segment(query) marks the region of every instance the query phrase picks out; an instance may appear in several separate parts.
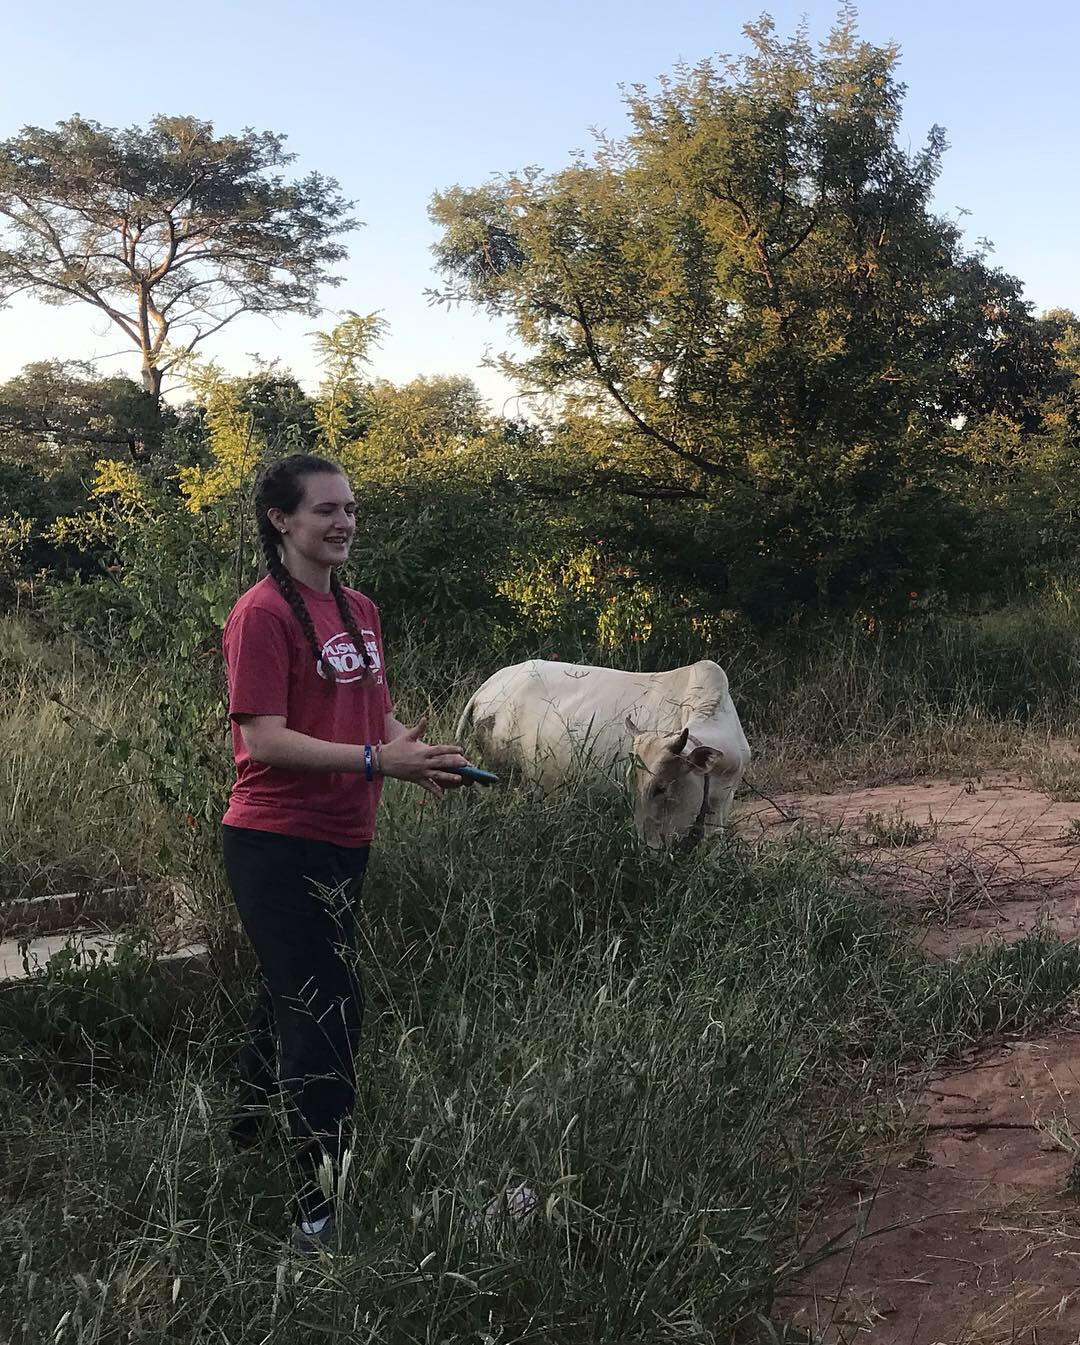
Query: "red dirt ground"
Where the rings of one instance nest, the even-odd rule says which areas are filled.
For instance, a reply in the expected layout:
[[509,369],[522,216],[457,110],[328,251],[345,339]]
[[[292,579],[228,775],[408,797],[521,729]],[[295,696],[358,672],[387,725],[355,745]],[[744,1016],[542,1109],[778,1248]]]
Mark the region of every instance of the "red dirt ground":
[[[921,942],[927,952],[944,956],[992,937],[1017,938],[1041,921],[1067,939],[1080,935],[1080,802],[1057,802],[1008,776],[975,781],[928,780],[915,784],[858,789],[829,795],[787,794],[741,806],[737,815],[739,829],[750,839],[774,837],[800,826],[829,830],[849,842],[865,865],[867,883],[903,904],[925,926]],[[906,844],[889,844],[903,835]]]
[[[925,1127],[924,1138],[868,1163],[866,1176],[836,1200],[805,1247],[808,1253],[852,1227],[861,1210],[867,1214],[865,1229],[852,1250],[824,1259],[782,1305],[787,1321],[809,1331],[815,1341],[899,1345],[1080,1345],[1080,1033],[1065,1026],[1038,1040],[1007,1042],[958,1069],[932,1076],[907,1103]],[[872,892],[898,902],[912,917],[912,934],[929,955],[947,957],[986,940],[1018,938],[1040,923],[1067,938],[1080,936],[1080,803],[1058,803],[1009,776],[974,781],[930,781],[821,795],[789,794],[741,806],[737,826],[750,839],[775,837],[798,826],[826,829],[848,843]]]

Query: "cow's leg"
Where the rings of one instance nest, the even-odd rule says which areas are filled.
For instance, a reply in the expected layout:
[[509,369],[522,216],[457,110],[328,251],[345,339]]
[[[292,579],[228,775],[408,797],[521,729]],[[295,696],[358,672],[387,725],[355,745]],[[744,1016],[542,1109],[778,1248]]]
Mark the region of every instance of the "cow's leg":
[[714,777],[711,783],[709,802],[704,814],[703,821],[706,834],[721,830],[732,810],[735,790],[737,782],[725,782]]

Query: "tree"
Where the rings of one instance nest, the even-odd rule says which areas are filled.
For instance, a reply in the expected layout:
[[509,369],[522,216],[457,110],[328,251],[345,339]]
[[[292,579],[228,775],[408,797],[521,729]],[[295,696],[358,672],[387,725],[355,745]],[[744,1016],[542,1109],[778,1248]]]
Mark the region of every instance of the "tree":
[[396,385],[386,380],[376,380],[367,391],[370,425],[366,435],[366,445],[380,457],[415,457],[426,452],[446,453],[462,448],[485,433],[492,425],[492,418],[475,384],[466,376],[417,377],[406,384]]
[[32,363],[0,387],[0,460],[23,463],[47,473],[75,460],[85,465],[95,459],[120,455],[138,458],[149,434],[173,418],[170,412],[161,413],[153,398],[131,379],[122,375],[101,376],[85,362],[52,360]]
[[[767,18],[745,28],[753,49],[743,57],[679,68],[652,93],[636,86],[627,97],[631,131],[621,141],[599,136],[594,155],[547,176],[533,170],[436,195],[430,213],[443,232],[435,250],[447,283],[436,299],[466,300],[510,321],[527,354],[501,363],[527,387],[558,396],[571,414],[592,416],[599,477],[679,518],[652,559],[669,568],[686,555],[690,573],[707,561],[713,591],[769,620],[803,605],[901,607],[927,582],[959,583],[946,562],[950,536],[962,522],[940,477],[941,447],[985,384],[1006,334],[1010,361],[1043,349],[1018,281],[989,266],[983,251],[966,250],[958,225],[933,213],[932,196],[946,142],[938,127],[915,154],[896,143],[904,89],[896,77],[897,51],[858,40],[853,11],[845,7],[829,38],[815,50],[803,29],[782,42]],[[672,532],[701,544],[678,546]]]
[[287,182],[278,171],[296,158],[284,150],[285,136],[247,129],[238,136],[215,136],[211,123],[191,117],[157,116],[148,127],[119,130],[76,116],[49,130],[30,126],[0,145],[0,220],[7,222],[0,244],[0,303],[24,292],[52,304],[85,303],[105,314],[141,353],[143,388],[158,401],[163,377],[179,359],[242,313],[318,313],[318,287],[340,281],[327,269],[346,255],[336,236],[355,226],[335,180],[315,173]]
[[327,449],[337,453],[346,441],[362,436],[368,425],[367,382],[362,372],[370,361],[372,351],[385,334],[387,323],[376,314],[361,315],[350,311],[328,332],[313,332],[316,356],[323,370],[323,377],[316,405],[316,418]]

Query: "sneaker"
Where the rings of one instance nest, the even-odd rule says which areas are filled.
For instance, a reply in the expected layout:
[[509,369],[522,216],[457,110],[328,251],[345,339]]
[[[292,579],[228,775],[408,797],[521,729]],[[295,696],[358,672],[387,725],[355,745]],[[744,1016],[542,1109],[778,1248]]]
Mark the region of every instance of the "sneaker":
[[470,1213],[464,1220],[464,1228],[467,1233],[476,1235],[482,1231],[489,1236],[494,1236],[514,1230],[523,1230],[530,1225],[540,1205],[540,1196],[521,1176],[510,1178],[502,1192],[493,1197],[481,1210]]
[[290,1240],[291,1250],[302,1255],[317,1255],[321,1253],[331,1254],[337,1249],[339,1241],[339,1229],[334,1214],[330,1213],[322,1220],[305,1226],[299,1221],[293,1225]]

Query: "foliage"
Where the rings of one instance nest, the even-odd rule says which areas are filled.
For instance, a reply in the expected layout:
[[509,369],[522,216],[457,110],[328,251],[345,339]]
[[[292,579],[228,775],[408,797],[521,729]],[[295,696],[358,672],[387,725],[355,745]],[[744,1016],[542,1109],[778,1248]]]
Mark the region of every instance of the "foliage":
[[[760,631],[788,622],[807,630],[838,612],[857,615],[878,632],[956,609],[984,610],[1069,573],[1080,519],[1080,328],[1065,309],[1034,320],[1016,282],[964,245],[958,224],[935,215],[931,200],[946,142],[937,128],[915,153],[900,147],[896,50],[862,42],[847,8],[820,49],[801,30],[783,41],[766,18],[748,27],[749,54],[685,67],[628,95],[629,133],[548,176],[533,170],[434,198],[445,298],[467,299],[511,320],[527,352],[504,366],[549,400],[542,425],[495,417],[467,378],[425,377],[397,387],[368,370],[385,321],[353,312],[313,339],[324,379],[313,397],[273,362],[238,380],[191,356],[189,339],[160,346],[153,368],[183,375],[193,401],[155,420],[155,392],[66,363],[32,365],[0,390],[0,454],[33,470],[0,479],[0,514],[31,520],[29,544],[6,552],[21,592],[42,567],[89,577],[105,564],[117,579],[86,585],[74,601],[85,615],[98,596],[133,629],[166,631],[196,591],[212,613],[256,570],[245,495],[258,463],[301,448],[339,456],[363,498],[353,571],[401,619],[481,628],[503,642],[619,645],[698,640],[747,619]],[[242,243],[268,256],[229,272],[233,306],[295,302],[306,312],[339,247],[345,205],[328,179],[287,185],[271,171],[288,161],[280,135],[220,136],[193,119],[157,118],[148,131],[111,131],[76,117],[59,133],[29,129],[6,144],[7,172],[63,184],[82,162],[115,167],[111,185],[79,186],[70,204],[104,230],[99,191],[121,221],[140,203],[138,257],[173,258],[149,290],[177,306],[226,282],[213,268]],[[90,464],[121,457],[136,463],[139,510],[114,474]],[[305,239],[286,269],[277,266],[297,229]],[[142,601],[135,576],[159,570],[169,561]],[[134,273],[119,262],[102,275],[130,286]],[[68,219],[68,204],[52,204],[41,220]],[[265,211],[285,210],[272,240]],[[187,171],[192,190],[165,200]],[[29,196],[21,228],[38,227]]]
[[415,457],[425,453],[451,453],[461,451],[491,428],[491,417],[474,383],[465,376],[435,376],[418,378],[398,387],[384,379],[374,380],[367,393],[371,424],[364,441],[368,450],[379,458]]
[[980,575],[952,552],[971,517],[942,463],[957,417],[982,415],[1023,401],[1026,387],[1000,390],[996,372],[1003,361],[1017,371],[1014,385],[1052,367],[1047,332],[1032,320],[1017,282],[963,247],[959,226],[935,215],[930,204],[946,141],[937,127],[915,154],[897,144],[903,89],[896,79],[897,50],[858,41],[853,12],[846,9],[828,40],[815,52],[802,29],[783,43],[766,19],[745,29],[754,50],[738,60],[679,68],[652,93],[636,86],[626,99],[632,129],[623,141],[599,136],[594,154],[548,176],[533,170],[435,196],[431,215],[443,233],[435,251],[448,281],[442,299],[467,300],[509,320],[528,353],[502,363],[528,387],[559,395],[570,408],[611,488],[684,503],[684,547],[673,546],[675,527],[664,527],[642,547],[658,571],[688,551],[686,573],[706,563],[703,588],[763,622],[796,613],[860,607],[878,613],[905,614],[911,591],[934,590],[954,600],[980,588]]
[[164,375],[188,352],[242,313],[316,313],[318,288],[338,282],[328,269],[346,254],[336,236],[354,226],[335,180],[312,173],[288,183],[277,171],[293,162],[280,134],[247,130],[238,135],[215,136],[212,124],[193,117],[160,115],[146,128],[113,129],[76,115],[51,130],[30,126],[0,145],[0,216],[7,224],[7,238],[0,250],[0,301],[24,292],[51,304],[88,303],[110,319],[141,353],[143,386],[156,403]]
[[[550,538],[537,528],[537,503],[515,485],[513,465],[538,451],[538,440],[520,427],[497,425],[480,415],[478,394],[462,380],[371,388],[360,380],[360,366],[380,328],[374,319],[350,316],[318,343],[328,376],[314,403],[294,397],[294,384],[277,374],[256,379],[228,379],[216,365],[190,359],[183,368],[197,408],[191,415],[204,439],[196,460],[169,472],[104,458],[96,464],[86,509],[51,524],[49,540],[99,554],[111,567],[111,577],[66,594],[62,607],[107,644],[117,629],[157,650],[178,649],[184,658],[215,646],[224,616],[241,591],[258,576],[261,560],[249,513],[252,484],[260,464],[302,444],[334,455],[350,478],[359,502],[359,524],[346,577],[353,577],[381,603],[388,631],[421,616],[433,631],[492,635],[513,625],[515,610],[503,581],[544,563]],[[412,439],[403,439],[402,412],[419,405],[427,419],[412,423]],[[362,438],[341,438],[360,410],[366,423]],[[337,439],[333,446],[314,432]]]
[[512,608],[499,594],[499,581],[530,542],[527,503],[506,487],[499,469],[498,441],[480,440],[448,458],[436,455],[385,461],[367,457],[362,443],[342,456],[359,503],[358,522],[347,572],[376,597],[384,611],[384,627],[392,632],[406,621],[423,621],[434,635],[460,634],[489,636],[510,617]]
[[345,443],[362,435],[370,420],[365,386],[360,373],[370,360],[372,350],[385,333],[386,325],[376,314],[363,315],[349,313],[329,332],[313,333],[316,355],[325,375],[315,409],[315,418],[326,446],[331,453],[339,452]]
[[159,408],[154,399],[130,379],[122,375],[100,376],[85,362],[52,360],[32,363],[0,387],[0,454],[7,462],[21,462],[39,470],[52,470],[106,456],[139,457],[151,436],[168,428],[176,420],[169,408]]
[[114,1070],[130,1069],[140,1057],[153,1056],[155,1030],[168,1029],[160,997],[150,995],[156,979],[156,950],[144,938],[121,937],[116,946],[99,948],[74,937],[40,966],[24,950],[23,963],[28,981],[8,987],[4,1016],[36,1050],[62,1059],[83,1052],[90,1041]]
[[29,546],[32,530],[30,521],[16,513],[0,515],[0,600],[10,600],[17,591],[17,581],[21,568],[22,558]]

